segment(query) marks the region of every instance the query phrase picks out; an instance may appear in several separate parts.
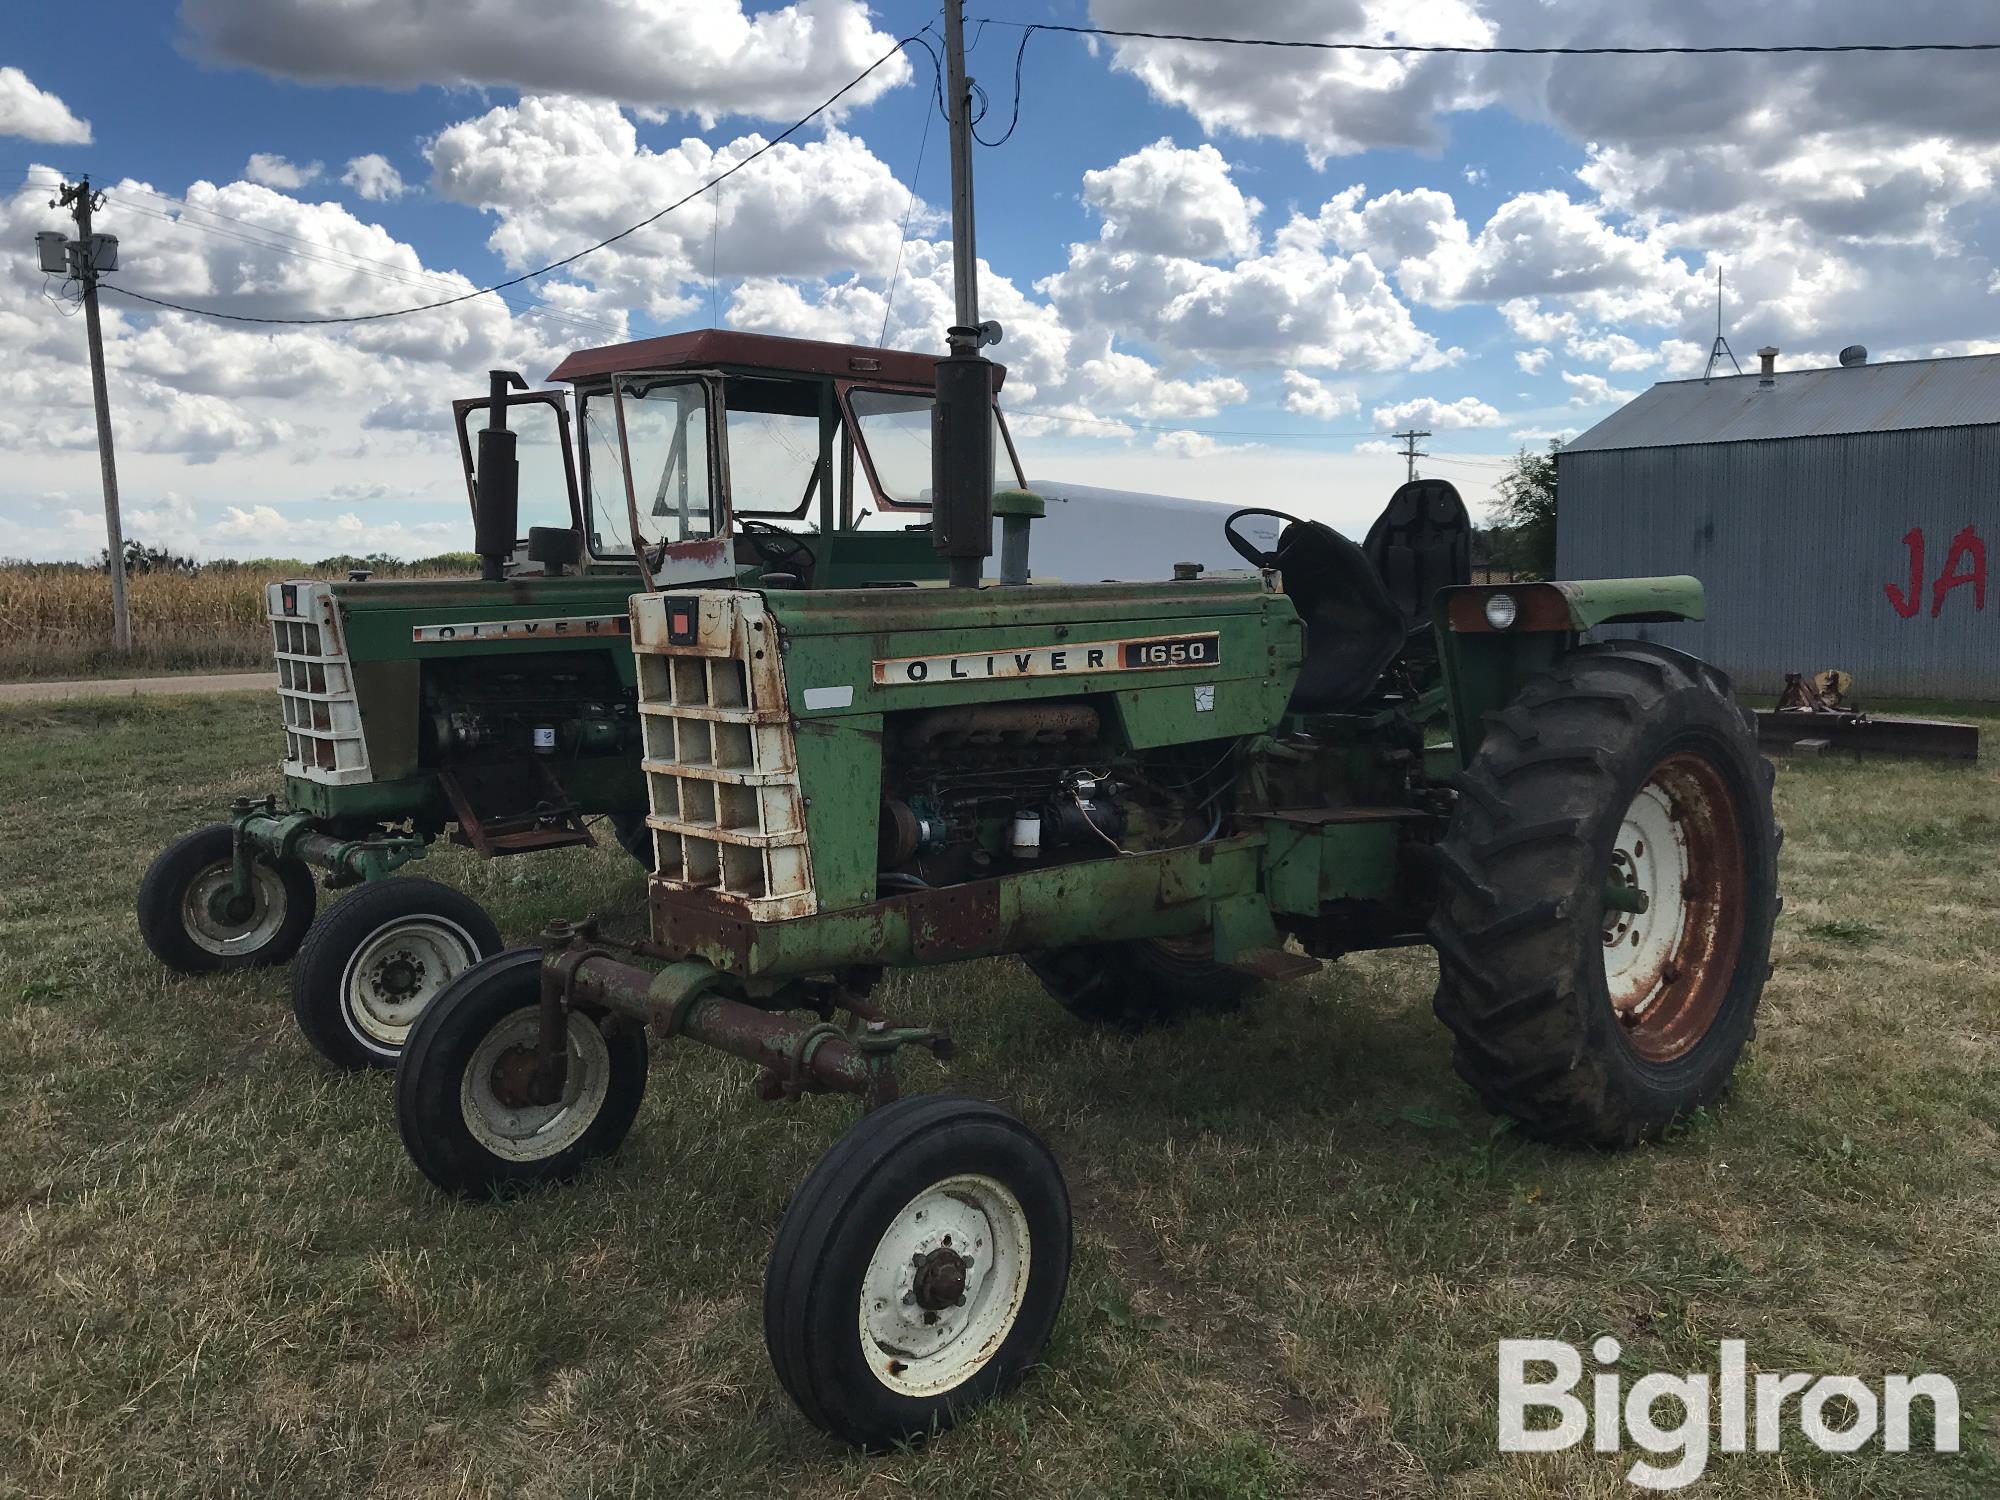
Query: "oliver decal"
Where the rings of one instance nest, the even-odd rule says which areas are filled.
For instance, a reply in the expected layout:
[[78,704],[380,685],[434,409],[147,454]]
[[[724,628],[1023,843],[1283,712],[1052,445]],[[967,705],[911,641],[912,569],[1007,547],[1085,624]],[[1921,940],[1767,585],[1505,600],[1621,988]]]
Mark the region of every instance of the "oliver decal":
[[1205,634],[1090,642],[955,655],[938,655],[875,660],[872,678],[877,685],[904,685],[917,683],[1204,667],[1220,663],[1220,636]]
[[552,637],[569,638],[609,637],[630,635],[630,620],[627,614],[597,616],[431,624],[413,626],[412,643],[435,643],[535,639]]

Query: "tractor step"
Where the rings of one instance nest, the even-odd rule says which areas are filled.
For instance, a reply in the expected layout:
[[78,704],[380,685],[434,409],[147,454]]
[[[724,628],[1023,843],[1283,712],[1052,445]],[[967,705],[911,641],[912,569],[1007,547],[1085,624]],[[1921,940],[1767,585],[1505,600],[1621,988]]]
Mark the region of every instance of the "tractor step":
[[520,758],[460,764],[440,772],[439,780],[458,825],[452,840],[471,847],[485,858],[595,843],[577,808],[544,762],[538,759]]

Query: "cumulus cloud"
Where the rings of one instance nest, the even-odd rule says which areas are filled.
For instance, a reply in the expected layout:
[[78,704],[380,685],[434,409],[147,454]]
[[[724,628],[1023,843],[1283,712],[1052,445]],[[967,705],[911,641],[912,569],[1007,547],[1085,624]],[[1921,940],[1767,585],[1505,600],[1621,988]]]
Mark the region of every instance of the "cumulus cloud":
[[1359,409],[1359,397],[1352,390],[1328,386],[1324,381],[1297,370],[1286,370],[1283,376],[1285,391],[1283,402],[1284,409],[1295,414],[1329,420],[1357,413]]
[[1605,377],[1589,372],[1577,373],[1563,370],[1560,378],[1571,387],[1572,393],[1568,404],[1577,407],[1591,407],[1625,403],[1635,398],[1636,392],[1613,387]]
[[282,155],[259,152],[251,155],[244,170],[245,178],[260,185],[285,191],[295,191],[318,179],[323,173],[323,164],[317,161],[296,165]]
[[[544,6],[439,6],[427,0],[348,0],[332,8],[316,0],[183,0],[180,13],[194,51],[207,58],[314,84],[360,84],[403,89],[432,84],[560,93],[697,116],[706,128],[727,114],[788,119],[805,113],[893,48],[894,36],[876,29],[862,0],[804,0],[752,13],[741,0],[579,0]],[[899,52],[844,98],[843,105],[857,108],[911,77],[910,62]]]
[[370,153],[350,159],[340,181],[362,199],[373,202],[388,201],[401,197],[408,189],[397,169],[382,154]]
[[91,123],[76,116],[62,100],[53,93],[36,87],[19,67],[0,66],[0,136],[12,136],[53,145],[87,145],[93,142]]
[[1528,350],[1517,350],[1514,355],[1517,366],[1523,373],[1530,375],[1540,374],[1548,365],[1552,357],[1551,351],[1544,346]]
[[1083,176],[1083,200],[1103,216],[1101,239],[1104,244],[1149,254],[1204,260],[1252,255],[1259,244],[1255,225],[1263,204],[1237,189],[1224,156],[1210,144],[1184,151],[1165,138],[1103,169],[1088,171]]
[[1494,407],[1476,398],[1468,396],[1449,403],[1426,397],[1375,408],[1372,414],[1374,425],[1385,430],[1410,425],[1441,431],[1499,426],[1503,417]]

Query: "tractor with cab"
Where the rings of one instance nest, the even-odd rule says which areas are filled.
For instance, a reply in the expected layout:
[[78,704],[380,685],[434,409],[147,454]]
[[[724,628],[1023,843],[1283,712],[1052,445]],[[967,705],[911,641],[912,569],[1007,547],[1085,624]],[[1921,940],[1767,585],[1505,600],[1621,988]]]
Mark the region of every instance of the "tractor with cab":
[[[493,919],[465,892],[403,871],[444,837],[493,859],[590,844],[598,817],[641,860],[654,855],[627,600],[637,590],[748,586],[771,591],[913,586],[945,575],[927,537],[934,356],[711,329],[577,352],[549,376],[564,389],[532,390],[513,372],[495,372],[487,396],[452,404],[483,577],[439,580],[290,580],[268,586],[267,600],[285,741],[281,793],[235,802],[224,818],[174,841],[153,861],[137,896],[139,931],[162,963],[186,973],[291,962],[292,1003],[304,1035],[341,1067],[392,1067],[414,1017],[450,978],[503,946]],[[988,398],[996,486],[1018,491],[1021,471],[994,399],[1005,375],[996,365]],[[328,889],[354,888],[316,917],[316,874]]]

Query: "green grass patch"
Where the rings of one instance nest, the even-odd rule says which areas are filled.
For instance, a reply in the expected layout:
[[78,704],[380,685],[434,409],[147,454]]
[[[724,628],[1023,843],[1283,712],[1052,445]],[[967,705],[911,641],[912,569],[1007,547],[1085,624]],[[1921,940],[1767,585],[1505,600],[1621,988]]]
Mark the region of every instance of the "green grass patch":
[[[271,704],[255,696],[0,708],[0,1104],[12,1130],[0,1163],[0,1494],[1083,1496],[1617,1497],[1631,1456],[1495,1452],[1496,1342],[1503,1337],[1620,1338],[1626,1371],[1714,1369],[1718,1339],[1742,1336],[1762,1367],[1864,1374],[1941,1370],[1959,1382],[1968,1454],[1715,1456],[1697,1494],[1734,1500],[1993,1495],[2000,1337],[2000,896],[1992,885],[2000,786],[1992,757],[1975,767],[1787,762],[1778,776],[1786,903],[1759,1028],[1733,1095],[1654,1146],[1616,1155],[1547,1149],[1490,1120],[1449,1069],[1449,1041],[1428,1012],[1434,964],[1423,950],[1353,957],[1230,1016],[1132,1036],[1072,1020],[1011,959],[891,976],[886,1002],[948,1026],[962,1046],[951,1069],[913,1058],[907,1089],[951,1087],[1007,1102],[1048,1137],[1067,1173],[1078,1217],[1073,1286],[1042,1369],[940,1443],[875,1458],[834,1447],[792,1411],[766,1365],[759,1319],[763,1263],[791,1189],[854,1115],[844,1100],[760,1105],[741,1065],[696,1051],[656,1048],[647,1101],[628,1147],[571,1190],[485,1207],[444,1201],[421,1181],[396,1139],[386,1076],[332,1073],[295,1033],[283,971],[181,980],[155,966],[133,930],[132,893],[154,852],[240,795],[271,790],[279,745]],[[608,847],[490,863],[444,847],[422,869],[475,895],[518,943],[551,915],[598,911],[629,932],[643,923],[643,881]]]

